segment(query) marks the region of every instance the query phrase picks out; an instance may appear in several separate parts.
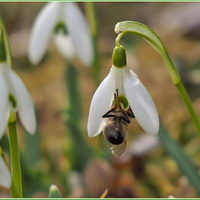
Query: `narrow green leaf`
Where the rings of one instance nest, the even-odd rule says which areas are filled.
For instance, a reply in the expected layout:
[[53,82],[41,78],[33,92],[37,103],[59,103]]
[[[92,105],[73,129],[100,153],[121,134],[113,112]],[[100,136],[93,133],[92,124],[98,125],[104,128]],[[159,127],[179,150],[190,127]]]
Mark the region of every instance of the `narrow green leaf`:
[[1,45],[3,45],[4,50],[3,50],[5,55],[3,55],[2,59],[5,60],[5,57],[7,62],[8,62],[9,66],[12,66],[12,62],[11,55],[10,47],[8,39],[8,35],[2,19],[0,16],[0,28],[2,33],[0,34],[2,35],[1,38],[2,42],[1,40]]
[[32,171],[38,171],[38,167],[40,163],[41,159],[41,136],[38,129],[37,129],[34,135],[30,135],[27,131],[24,137],[24,145],[25,147],[22,153],[22,158],[25,163],[27,170]]
[[70,62],[67,66],[65,76],[65,80],[67,89],[67,93],[68,103],[69,105],[67,109],[70,116],[70,120],[73,120],[73,123],[79,125],[82,120],[83,113],[82,104],[82,100],[80,92],[79,87],[78,73],[76,67],[71,63]]
[[94,2],[89,1],[84,3],[85,9],[85,13],[87,17],[88,22],[90,27],[90,31],[92,36],[93,42],[94,58],[91,70],[92,70],[92,76],[97,87],[100,83],[100,74],[101,68],[99,52],[98,43],[98,32],[99,34],[98,27],[98,22],[96,14],[96,10],[95,7]]
[[82,127],[83,117],[83,113],[82,102],[79,85],[77,69],[76,68],[72,63],[69,63],[66,70],[65,79],[67,90],[67,101],[68,105],[66,113],[66,127],[68,131],[68,135],[70,140],[71,146],[69,154],[70,163],[72,163],[72,167],[74,170],[81,171],[83,170],[86,164],[89,160],[93,154],[92,148],[91,148],[87,142],[84,137],[85,132],[84,132]]
[[200,174],[199,174],[197,166],[195,165],[184,151],[180,145],[170,136],[165,128],[161,125],[160,126],[160,130],[158,135],[161,143],[163,147],[173,159],[174,159],[182,173],[183,174],[186,176],[191,184],[195,189],[197,194],[200,195]]
[[4,40],[3,34],[3,30],[1,28],[0,31],[0,62],[5,62],[6,60],[6,54]]

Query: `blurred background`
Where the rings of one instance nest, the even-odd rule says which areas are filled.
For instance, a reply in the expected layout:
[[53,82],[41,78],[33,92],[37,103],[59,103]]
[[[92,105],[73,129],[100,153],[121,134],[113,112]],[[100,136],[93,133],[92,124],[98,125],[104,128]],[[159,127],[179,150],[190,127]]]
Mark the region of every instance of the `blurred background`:
[[[27,48],[31,29],[34,19],[44,4],[38,2],[22,3],[14,2],[12,3],[0,3],[0,13],[8,32],[13,61],[14,69],[24,82],[30,92],[35,105],[38,123],[38,130],[35,136],[26,135],[19,122],[18,133],[21,156],[24,192],[24,197],[48,197],[49,188],[51,184],[56,184],[64,197],[99,197],[108,189],[107,197],[167,197],[171,195],[175,197],[198,197],[198,191],[183,172],[181,167],[161,143],[158,137],[153,137],[146,135],[134,119],[128,129],[128,143],[124,154],[117,159],[108,152],[100,152],[98,145],[98,137],[92,138],[87,137],[87,120],[90,103],[96,88],[91,73],[91,69],[85,66],[78,61],[76,66],[81,97],[80,101],[83,107],[82,133],[84,144],[74,145],[67,128],[65,110],[69,105],[65,74],[66,62],[59,54],[52,42],[46,56],[38,66],[32,66],[27,57]],[[195,108],[200,114],[200,18],[199,14],[200,3],[139,3],[134,2],[124,3],[99,2],[93,4],[96,12],[98,31],[98,44],[100,67],[100,77],[101,81],[108,73],[112,64],[111,57],[116,35],[113,28],[117,22],[128,20],[141,22],[151,27],[158,35],[164,43],[178,70],[185,86],[193,102]],[[161,122],[167,130],[171,137],[188,157],[195,167],[196,172],[199,173],[200,159],[200,139],[181,100],[177,91],[171,80],[160,55],[145,41],[137,36],[127,35],[121,40],[127,51],[128,65],[137,73],[141,80],[152,96],[158,110]],[[7,135],[0,142],[9,164],[9,155]],[[85,144],[86,153],[90,151],[89,157],[75,154],[76,149],[83,148]],[[0,196],[9,198],[9,193],[4,189],[0,187]],[[73,156],[80,161],[80,168],[72,164]],[[77,3],[85,13],[85,3]],[[200,187],[200,182],[196,182],[196,186]]]

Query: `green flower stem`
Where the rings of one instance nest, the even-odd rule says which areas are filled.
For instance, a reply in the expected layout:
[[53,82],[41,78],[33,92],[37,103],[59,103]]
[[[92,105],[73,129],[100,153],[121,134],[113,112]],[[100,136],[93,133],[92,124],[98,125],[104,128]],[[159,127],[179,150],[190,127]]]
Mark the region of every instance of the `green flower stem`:
[[200,121],[199,117],[192,104],[192,102],[185,88],[177,71],[170,57],[165,48],[165,52],[162,56],[165,63],[167,67],[172,80],[174,85],[175,85],[187,109],[194,124],[196,128],[198,134],[200,137]]
[[200,120],[198,115],[195,111],[189,96],[188,95],[183,85],[180,77],[175,66],[172,61],[164,45],[160,39],[155,32],[154,32],[147,26],[141,23],[132,21],[122,21],[124,22],[119,22],[115,27],[115,32],[119,34],[116,39],[116,45],[118,46],[120,45],[120,41],[121,39],[124,35],[129,33],[138,35],[142,37],[148,42],[149,42],[152,47],[162,56],[164,63],[165,63],[173,83],[176,87],[183,101],[184,102],[193,122],[200,137]]
[[198,115],[196,111],[195,111],[193,106],[192,105],[190,97],[189,97],[187,92],[182,83],[183,82],[180,82],[175,85],[178,90],[180,95],[186,106],[188,111],[189,112],[193,122],[198,132],[198,133],[200,137],[200,120]]
[[6,54],[4,55],[4,59],[8,62],[9,66],[12,66],[12,63],[10,47],[8,40],[8,35],[2,19],[1,18],[0,16],[0,21],[1,37],[1,43],[4,43],[0,45],[5,49],[1,50],[0,48],[0,53],[4,52],[2,53]]
[[16,114],[11,112],[8,125],[9,139],[10,153],[11,165],[11,169],[13,182],[10,191],[13,197],[15,197],[22,198],[22,185],[21,168],[19,152],[17,135],[16,122]]
[[6,55],[4,41],[4,36],[3,31],[4,30],[0,29],[0,62],[5,61],[6,61]]
[[85,5],[85,9],[87,17],[90,27],[90,29],[93,41],[94,55],[94,59],[92,67],[92,75],[95,82],[96,86],[98,86],[100,82],[100,69],[101,69],[99,53],[98,46],[98,26],[97,19],[95,11],[94,3],[92,2],[87,2],[83,5]]
[[16,186],[13,180],[10,190],[10,192],[13,198],[21,198],[21,196],[20,196]]

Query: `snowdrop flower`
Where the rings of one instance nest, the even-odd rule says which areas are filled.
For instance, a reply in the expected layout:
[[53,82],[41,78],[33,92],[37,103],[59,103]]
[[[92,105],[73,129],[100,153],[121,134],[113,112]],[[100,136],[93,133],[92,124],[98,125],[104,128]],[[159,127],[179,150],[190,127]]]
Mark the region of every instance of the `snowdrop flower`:
[[[49,41],[53,33],[55,44],[62,56],[67,59],[73,58],[76,54],[79,58],[79,59],[87,65],[91,65],[93,60],[93,47],[91,38],[90,33],[89,26],[84,16],[79,8],[76,3],[70,2],[50,2],[45,5],[36,18],[32,29],[29,48],[28,49],[28,55],[30,60],[32,64],[38,64],[41,60],[45,53],[47,49]],[[56,34],[55,31],[55,27],[56,29]]]
[[136,119],[147,134],[155,135],[158,133],[159,125],[159,120],[157,111],[151,96],[150,95],[135,73],[130,69],[128,67],[126,63],[126,58],[125,49],[121,46],[115,48],[113,54],[113,65],[111,68],[110,72],[107,76],[102,82],[97,89],[93,97],[90,107],[88,123],[88,136],[93,137],[101,133],[106,124],[108,118],[103,118],[102,116],[111,109],[114,96],[117,88],[119,96],[122,95],[126,98],[131,109]]
[[2,157],[0,155],[0,186],[4,187],[8,189],[11,187],[11,178],[10,173]]
[[1,98],[0,105],[0,139],[5,131],[9,116],[10,111],[14,112],[18,111],[19,116],[24,127],[30,134],[34,134],[36,130],[36,119],[34,110],[34,106],[31,99],[30,95],[27,89],[22,81],[18,76],[9,66],[6,62],[0,62],[0,94]]

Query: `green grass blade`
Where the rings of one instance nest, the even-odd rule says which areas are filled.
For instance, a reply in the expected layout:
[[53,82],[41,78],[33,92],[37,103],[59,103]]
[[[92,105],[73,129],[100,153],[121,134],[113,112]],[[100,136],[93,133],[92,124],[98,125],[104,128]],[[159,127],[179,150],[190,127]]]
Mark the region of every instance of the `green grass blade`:
[[180,145],[170,136],[165,128],[164,128],[161,124],[159,133],[158,135],[161,143],[163,147],[170,156],[174,159],[178,166],[180,170],[188,179],[191,184],[195,189],[197,194],[200,195],[200,174],[199,174],[197,166],[195,165],[184,151]]
[[72,168],[75,170],[82,171],[84,168],[87,162],[89,161],[93,154],[93,150],[92,149],[89,145],[84,137],[85,131],[84,131],[82,126],[83,118],[83,113],[82,102],[83,104],[81,97],[78,78],[78,73],[76,67],[71,63],[69,63],[66,70],[65,79],[67,90],[67,99],[68,107],[65,114],[66,118],[66,122],[65,123],[69,134],[68,135],[70,140],[71,146],[69,154],[69,158],[72,164]]

